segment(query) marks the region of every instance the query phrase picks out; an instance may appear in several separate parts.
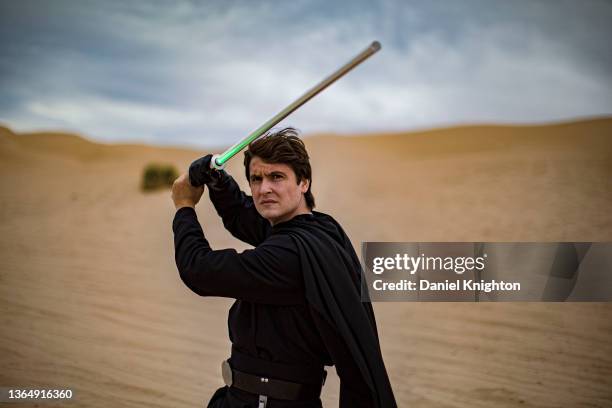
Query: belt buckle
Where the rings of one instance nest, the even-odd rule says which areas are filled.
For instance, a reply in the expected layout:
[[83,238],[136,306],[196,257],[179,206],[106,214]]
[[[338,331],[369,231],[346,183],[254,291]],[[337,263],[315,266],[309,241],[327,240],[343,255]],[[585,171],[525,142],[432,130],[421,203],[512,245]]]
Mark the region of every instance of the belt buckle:
[[232,386],[233,382],[233,376],[231,367],[229,363],[229,360],[224,360],[221,365],[222,377],[224,381],[224,383],[228,386]]

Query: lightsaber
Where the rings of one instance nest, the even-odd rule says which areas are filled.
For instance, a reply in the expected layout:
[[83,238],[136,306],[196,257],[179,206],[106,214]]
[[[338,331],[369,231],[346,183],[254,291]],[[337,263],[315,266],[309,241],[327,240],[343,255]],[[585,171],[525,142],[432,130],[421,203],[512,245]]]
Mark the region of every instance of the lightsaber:
[[378,41],[374,41],[372,44],[340,68],[312,88],[246,137],[229,148],[223,154],[215,154],[212,158],[211,163],[211,167],[219,170],[223,169],[228,161],[252,142],[272,128],[272,127],[285,118],[316,95],[375,53],[380,50],[381,46]]

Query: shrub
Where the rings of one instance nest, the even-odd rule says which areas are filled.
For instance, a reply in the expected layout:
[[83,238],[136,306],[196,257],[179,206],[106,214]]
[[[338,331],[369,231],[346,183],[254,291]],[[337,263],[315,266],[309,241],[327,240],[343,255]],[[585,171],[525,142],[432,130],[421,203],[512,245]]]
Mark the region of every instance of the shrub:
[[176,178],[179,176],[178,172],[174,166],[169,164],[150,163],[145,168],[143,173],[142,188],[145,191],[155,190],[155,189],[171,187]]

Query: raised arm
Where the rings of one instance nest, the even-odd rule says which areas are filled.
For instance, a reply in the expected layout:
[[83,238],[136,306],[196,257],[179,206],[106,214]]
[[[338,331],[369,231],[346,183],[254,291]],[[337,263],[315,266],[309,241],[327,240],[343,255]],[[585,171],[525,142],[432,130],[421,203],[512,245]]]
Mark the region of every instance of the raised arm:
[[183,207],[176,212],[173,222],[176,264],[181,278],[187,287],[199,295],[227,297],[261,303],[284,305],[300,304],[305,302],[303,284],[297,251],[290,237],[278,234],[273,235],[255,249],[237,253],[234,249],[212,250],[198,221],[195,211],[192,207]]

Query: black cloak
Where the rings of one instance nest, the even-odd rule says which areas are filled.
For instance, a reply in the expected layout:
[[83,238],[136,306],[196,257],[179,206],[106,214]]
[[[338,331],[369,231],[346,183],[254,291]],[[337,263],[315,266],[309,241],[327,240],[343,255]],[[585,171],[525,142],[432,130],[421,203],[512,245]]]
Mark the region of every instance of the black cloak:
[[[295,242],[298,249],[305,287],[306,298],[311,307],[320,315],[327,324],[336,329],[339,336],[345,343],[370,390],[377,407],[390,408],[397,406],[383,360],[378,338],[375,319],[371,302],[361,302],[361,265],[349,239],[339,224],[331,217],[325,214],[313,211],[317,223],[296,219],[285,229]],[[279,225],[279,229],[283,229],[283,225]]]

